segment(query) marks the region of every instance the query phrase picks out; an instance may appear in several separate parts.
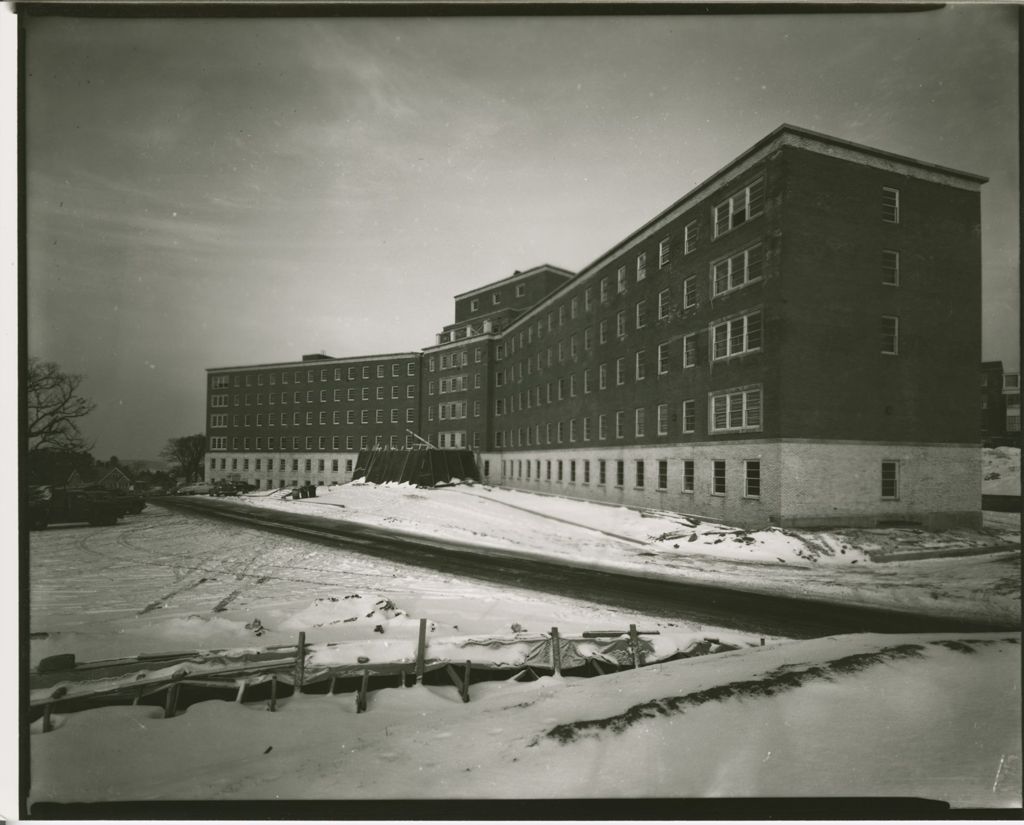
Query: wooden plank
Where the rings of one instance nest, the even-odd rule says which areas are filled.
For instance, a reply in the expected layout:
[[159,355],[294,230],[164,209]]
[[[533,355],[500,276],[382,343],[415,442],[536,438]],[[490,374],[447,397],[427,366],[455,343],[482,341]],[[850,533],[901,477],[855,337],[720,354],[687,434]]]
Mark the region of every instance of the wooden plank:
[[329,695],[333,695],[335,691],[336,678],[333,674],[330,678],[328,691]]
[[635,624],[631,624],[629,628],[630,644],[633,657],[633,667],[637,668],[641,665],[642,660],[639,643],[638,633]]
[[416,658],[416,683],[420,684],[422,681],[424,670],[426,639],[426,629],[427,619],[420,618],[419,633]]
[[598,675],[605,675],[606,673],[600,664],[596,659],[590,659],[589,661],[597,672]]
[[557,627],[552,627],[551,632],[551,643],[552,665],[555,676],[561,676],[561,657],[559,632]]
[[247,681],[243,679],[239,684],[238,689],[235,700],[236,703],[242,703],[244,699],[244,695],[247,687]]
[[470,701],[469,690],[471,671],[471,661],[467,659],[465,666],[462,683],[461,696],[464,703],[468,703]]
[[[584,638],[619,637],[628,633],[628,631],[602,630],[600,631],[585,631],[580,635]],[[660,631],[656,630],[645,630],[641,631],[637,631],[638,635],[660,635]]]
[[463,683],[459,675],[455,669],[450,663],[446,667],[446,671],[448,672],[449,676],[461,695],[462,691]]
[[299,631],[296,660],[296,672],[295,681],[296,689],[300,694],[303,688],[304,678],[305,652],[306,647],[304,631]]

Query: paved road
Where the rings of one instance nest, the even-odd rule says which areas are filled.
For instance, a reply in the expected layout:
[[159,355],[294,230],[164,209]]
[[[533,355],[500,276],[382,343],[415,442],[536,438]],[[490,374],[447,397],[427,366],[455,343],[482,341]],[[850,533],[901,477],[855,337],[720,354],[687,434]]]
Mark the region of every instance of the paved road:
[[161,505],[184,509],[195,514],[238,521],[248,525],[343,547],[350,547],[364,553],[494,583],[503,583],[626,609],[678,615],[690,621],[756,633],[801,638],[856,632],[937,632],[955,630],[968,632],[1020,630],[1014,626],[979,622],[739,591],[712,585],[688,584],[594,571],[575,565],[526,559],[500,549],[431,537],[413,538],[371,526],[305,514],[251,509],[230,500],[205,497],[160,498]]

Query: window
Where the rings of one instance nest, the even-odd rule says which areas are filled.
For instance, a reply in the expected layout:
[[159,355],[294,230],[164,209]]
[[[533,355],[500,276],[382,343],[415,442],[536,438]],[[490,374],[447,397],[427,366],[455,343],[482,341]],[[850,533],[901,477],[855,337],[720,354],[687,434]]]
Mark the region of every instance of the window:
[[492,296],[492,304],[497,305],[501,303],[501,297],[500,293],[493,293]]
[[598,484],[602,486],[606,484],[606,460],[600,459],[598,462]]
[[645,355],[645,350],[638,350],[635,355],[635,378],[637,381],[644,380],[645,376],[645,363],[644,359]]
[[515,293],[516,297],[524,297],[526,294],[526,285],[522,283],[516,285]]
[[230,387],[230,379],[228,375],[212,375],[211,388],[214,389],[222,389]]
[[657,356],[658,370],[658,374],[661,375],[668,373],[669,369],[669,350],[670,346],[669,342],[665,342],[658,345]]
[[620,487],[624,486],[624,460],[616,460],[616,485]]
[[750,498],[759,498],[761,493],[761,469],[759,460],[748,460],[744,462],[745,474],[745,497]]
[[563,479],[563,460],[557,460],[557,481],[562,483]]
[[624,423],[624,418],[625,412],[620,410],[615,413],[615,420],[616,438],[624,438],[625,434]]
[[694,367],[697,362],[697,357],[696,334],[691,334],[683,337],[683,367],[686,368]]
[[639,281],[644,280],[646,276],[646,253],[641,253],[637,256],[636,263],[636,280]]
[[470,300],[470,312],[474,312],[478,311],[480,306],[478,297]]
[[603,390],[607,388],[607,363],[603,363],[599,365],[598,372],[599,377],[598,380],[599,390]]
[[1016,373],[1006,373],[1003,377],[1002,387],[1004,392],[1010,390],[1015,390],[1020,388],[1020,376]]
[[587,327],[584,331],[584,335],[583,344],[584,350],[588,351],[592,349],[592,340],[593,336],[591,327]]
[[728,258],[717,262],[712,265],[713,284],[713,294],[717,296],[733,290],[738,289],[758,280],[762,277],[763,261],[763,250],[761,244],[757,244]]
[[716,206],[713,211],[714,219],[714,234],[716,238],[758,216],[763,213],[764,201],[764,179],[758,179]]
[[[583,372],[583,390],[586,395],[592,391],[592,372],[590,368],[586,368]],[[527,397],[529,402],[529,394]]]
[[682,485],[682,491],[692,493],[694,490],[694,461],[690,459],[683,460]]
[[684,231],[684,254],[689,254],[695,250],[699,237],[699,223],[695,220],[687,224]]
[[646,300],[642,300],[637,303],[635,309],[635,321],[637,329],[643,328],[646,324]]
[[683,283],[683,309],[689,309],[697,306],[696,287],[696,276],[692,276],[685,279]]
[[608,337],[608,320],[601,320],[599,323],[599,344],[606,344]]
[[762,341],[762,327],[761,312],[757,311],[748,315],[726,321],[712,326],[712,356],[715,361],[743,354],[760,350]]
[[713,465],[712,495],[725,495],[726,491],[726,462],[722,460],[714,460]]
[[602,278],[599,285],[599,298],[602,303],[606,303],[609,298],[609,278]]
[[900,221],[900,193],[899,189],[888,187],[882,187],[882,221],[889,223],[898,224]]
[[622,385],[625,383],[625,378],[624,357],[620,357],[616,359],[616,385]]
[[696,408],[695,401],[691,399],[683,401],[682,407],[683,433],[694,433],[696,424],[695,418],[696,414]]
[[670,293],[669,289],[663,289],[658,294],[658,303],[657,316],[659,320],[667,318],[669,314],[670,302]]
[[881,495],[882,499],[895,500],[899,498],[899,465],[898,461],[890,460],[883,460],[881,464]]
[[635,460],[635,486],[638,488],[644,488],[645,475],[644,460]]
[[571,459],[569,463],[570,471],[570,482],[575,484],[576,480],[576,461]]
[[210,450],[227,450],[227,440],[226,436],[215,436],[210,438]]
[[635,433],[636,437],[645,437],[646,419],[646,412],[645,408],[635,408]]
[[583,425],[583,440],[586,442],[591,440],[591,419],[589,416],[582,419]]
[[660,436],[667,435],[668,431],[668,405],[664,403],[657,405],[657,434]]
[[762,400],[761,387],[717,393],[710,396],[710,416],[712,433],[761,429],[761,412]]
[[666,490],[668,485],[668,464],[667,460],[658,460],[658,472],[657,489],[662,490]]
[[668,265],[670,256],[670,241],[667,237],[660,241],[658,249],[659,253],[659,268],[663,268]]
[[598,438],[604,441],[607,437],[607,414],[600,414],[598,417]]
[[899,318],[892,316],[883,316],[881,319],[881,342],[882,346],[881,350],[882,354],[890,354],[894,355],[898,354],[899,348]]
[[578,296],[572,296],[570,303],[570,318],[574,319],[578,316],[579,301]]
[[587,287],[584,291],[584,310],[589,311],[592,306],[592,287]]
[[617,273],[617,292],[621,294],[626,291],[626,268],[624,266],[618,268]]
[[900,264],[900,252],[892,250],[882,250],[882,283],[886,285],[899,286]]
[[625,311],[619,311],[616,316],[616,334],[620,339],[626,336],[626,315]]

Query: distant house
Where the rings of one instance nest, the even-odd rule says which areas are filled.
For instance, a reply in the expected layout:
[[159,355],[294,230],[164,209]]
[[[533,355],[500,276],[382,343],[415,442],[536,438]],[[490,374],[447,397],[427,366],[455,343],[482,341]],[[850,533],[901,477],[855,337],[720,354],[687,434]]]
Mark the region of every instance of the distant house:
[[992,446],[1004,444],[1018,444],[1020,437],[1020,374],[1013,372],[1004,372],[1002,361],[988,361],[981,364],[981,434],[983,443]]
[[67,487],[99,486],[111,490],[118,490],[129,491],[133,486],[133,481],[120,467],[106,468],[101,467],[88,469],[77,469],[72,471],[65,481]]

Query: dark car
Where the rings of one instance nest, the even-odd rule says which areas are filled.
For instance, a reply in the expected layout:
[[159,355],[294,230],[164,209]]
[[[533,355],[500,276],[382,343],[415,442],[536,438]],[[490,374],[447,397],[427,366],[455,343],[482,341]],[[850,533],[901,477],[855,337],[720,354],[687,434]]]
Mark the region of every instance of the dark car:
[[233,480],[225,480],[214,483],[209,495],[220,497],[227,496],[235,496],[255,490],[255,486],[243,481]]
[[45,486],[29,488],[28,513],[29,525],[31,529],[45,529],[49,524],[83,522],[94,526],[115,524],[122,514],[122,504],[107,491]]
[[146,506],[146,501],[140,496],[126,491],[118,490],[111,490],[95,485],[89,485],[82,489],[95,492],[107,493],[120,503],[122,510],[122,515],[141,513]]

